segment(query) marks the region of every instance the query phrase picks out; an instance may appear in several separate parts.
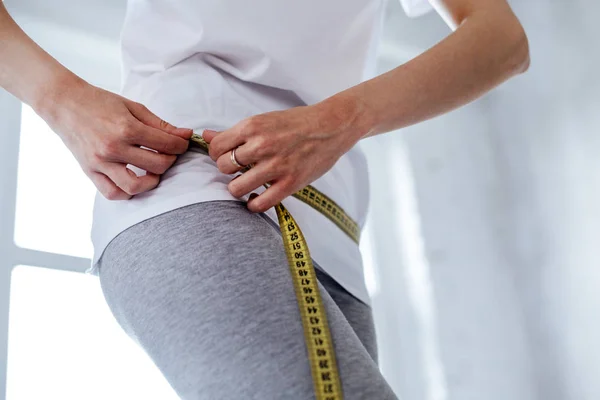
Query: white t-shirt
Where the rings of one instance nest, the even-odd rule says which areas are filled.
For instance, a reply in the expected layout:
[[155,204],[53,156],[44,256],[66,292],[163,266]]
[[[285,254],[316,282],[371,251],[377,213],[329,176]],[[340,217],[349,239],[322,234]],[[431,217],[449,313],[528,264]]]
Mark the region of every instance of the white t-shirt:
[[[376,49],[380,36],[385,2],[381,0],[252,0],[129,0],[121,39],[123,68],[122,95],[142,103],[161,118],[178,127],[192,128],[199,134],[205,129],[223,130],[252,115],[315,103],[374,76]],[[158,187],[125,201],[108,201],[98,192],[95,200],[92,233],[94,256],[87,273],[97,274],[96,262],[109,242],[123,230],[150,217],[190,204],[212,200],[237,200],[227,191],[227,184],[233,176],[220,173],[211,159],[204,154],[190,151],[178,157],[175,164],[164,174]],[[309,249],[315,262],[351,293],[366,303],[370,303],[364,280],[359,247],[328,219],[293,197],[282,201],[295,218],[306,237]],[[361,226],[365,223],[369,192],[366,160],[358,144],[338,160],[332,169],[312,184],[333,199]],[[272,209],[265,213],[277,223],[276,212]]]

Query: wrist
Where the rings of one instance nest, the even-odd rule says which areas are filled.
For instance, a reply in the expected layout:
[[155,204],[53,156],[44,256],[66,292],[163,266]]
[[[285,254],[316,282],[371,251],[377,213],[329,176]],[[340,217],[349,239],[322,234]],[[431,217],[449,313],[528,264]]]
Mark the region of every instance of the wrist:
[[53,75],[46,85],[37,90],[34,98],[30,105],[45,121],[54,121],[58,116],[59,111],[68,105],[70,99],[74,96],[76,92],[82,89],[87,83],[69,70],[65,69]]
[[364,137],[369,136],[375,125],[375,119],[372,111],[364,101],[360,97],[348,92],[341,92],[315,104],[322,109],[326,119],[330,121],[329,129],[338,132],[354,144]]

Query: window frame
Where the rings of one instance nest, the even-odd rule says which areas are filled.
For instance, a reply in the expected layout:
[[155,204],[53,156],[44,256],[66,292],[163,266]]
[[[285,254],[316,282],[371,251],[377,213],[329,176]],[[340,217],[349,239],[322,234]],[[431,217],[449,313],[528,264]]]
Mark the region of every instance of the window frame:
[[22,105],[20,101],[9,93],[0,88],[0,144],[0,186],[1,190],[0,201],[0,399],[5,399],[7,386],[9,316],[11,274],[16,265],[30,265],[47,268],[84,273],[91,263],[90,259],[18,247],[14,242],[19,152],[21,131],[21,115]]

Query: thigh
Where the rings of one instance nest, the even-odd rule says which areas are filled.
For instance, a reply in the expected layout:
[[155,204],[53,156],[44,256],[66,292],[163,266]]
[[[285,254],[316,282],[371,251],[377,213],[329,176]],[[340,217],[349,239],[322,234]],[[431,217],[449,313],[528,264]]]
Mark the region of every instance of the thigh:
[[[242,202],[219,201],[191,205],[151,218],[124,231],[108,245],[99,263],[99,277],[106,301],[123,329],[144,349],[182,399],[314,399],[311,374],[306,354],[302,327],[293,287],[280,237],[262,215],[250,213]],[[346,399],[395,399],[373,360],[338,306],[326,290],[319,285],[330,324]]]
[[338,283],[331,276],[316,268],[316,273],[320,283],[331,297],[346,319],[373,360],[377,363],[378,359],[375,328],[371,308],[367,305],[351,294]]

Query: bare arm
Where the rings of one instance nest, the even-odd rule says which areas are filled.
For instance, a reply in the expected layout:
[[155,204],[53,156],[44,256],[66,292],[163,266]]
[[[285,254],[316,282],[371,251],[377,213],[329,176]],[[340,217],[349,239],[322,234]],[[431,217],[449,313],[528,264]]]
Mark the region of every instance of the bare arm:
[[529,50],[526,35],[521,25],[505,0],[431,0],[435,7],[455,31],[435,46],[412,60],[390,71],[324,100],[356,115],[349,119],[359,128],[357,133],[363,138],[402,128],[450,111],[475,99],[514,75],[526,71],[529,65]]
[[44,99],[57,88],[62,87],[61,82],[74,81],[79,79],[42,49],[26,35],[10,16],[1,1],[0,4],[0,87],[2,87],[35,109],[39,109]]
[[[122,200],[156,187],[160,177],[176,160],[176,155],[186,151],[192,131],[188,129],[175,128],[153,114],[142,105],[89,84],[68,70],[41,48],[25,34],[10,16],[0,0],[0,86],[31,106],[55,131],[71,151],[86,174],[105,197],[116,200]],[[127,163],[148,171],[146,175],[138,177],[132,170],[126,168]],[[139,146],[155,150],[149,151]]]
[[527,69],[529,62],[528,44],[524,30],[505,0],[430,0],[446,21],[456,30],[438,44],[409,62],[381,75],[341,92],[313,105],[266,113],[250,117],[222,132],[206,131],[204,137],[210,144],[210,154],[222,172],[233,173],[239,170],[229,159],[229,152],[237,146],[236,156],[239,163],[246,164],[253,163],[254,167],[229,184],[229,190],[236,198],[245,195],[267,182],[273,183],[265,192],[249,201],[248,208],[261,213],[321,176],[331,168],[339,158],[363,138],[399,129],[449,111],[475,99],[510,77]]

